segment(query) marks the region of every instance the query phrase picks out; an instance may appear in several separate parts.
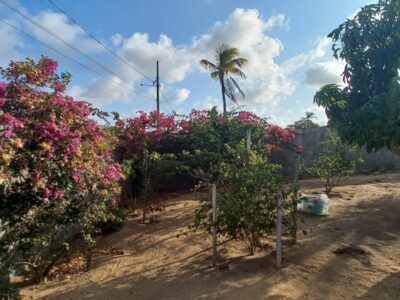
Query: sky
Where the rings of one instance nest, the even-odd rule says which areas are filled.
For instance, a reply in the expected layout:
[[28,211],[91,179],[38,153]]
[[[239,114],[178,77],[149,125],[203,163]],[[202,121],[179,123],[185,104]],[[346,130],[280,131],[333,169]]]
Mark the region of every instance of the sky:
[[[342,84],[341,75],[344,64],[332,58],[331,41],[326,36],[341,23],[355,14],[359,8],[371,2],[362,0],[173,0],[166,1],[157,0],[82,0],[0,0],[0,66],[6,67],[10,60],[22,60],[27,57],[38,59],[42,54],[59,61],[59,72],[69,71],[73,78],[67,92],[78,100],[90,101],[96,107],[108,112],[117,111],[124,117],[132,117],[139,111],[150,111],[156,108],[156,90],[152,85],[156,75],[156,60],[160,61],[161,113],[188,113],[192,109],[208,109],[214,106],[222,110],[221,88],[198,63],[202,59],[213,61],[215,48],[222,43],[237,48],[248,63],[242,68],[247,77],[238,81],[246,96],[239,100],[240,109],[254,112],[269,119],[272,124],[288,125],[301,118],[308,111],[315,112],[319,124],[327,123],[324,111],[313,104],[313,95],[322,85],[330,83]],[[228,103],[228,109],[236,109],[235,103]],[[94,37],[109,49],[104,48],[91,37]],[[62,10],[66,15],[57,9],[52,3]],[[82,30],[77,23],[87,31]]]

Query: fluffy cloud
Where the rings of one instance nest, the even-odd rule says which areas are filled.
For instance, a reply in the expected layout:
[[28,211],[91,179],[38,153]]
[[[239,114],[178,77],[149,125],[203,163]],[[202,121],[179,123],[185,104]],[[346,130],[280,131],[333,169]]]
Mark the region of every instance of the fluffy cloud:
[[[0,23],[0,35],[2,43],[0,50],[0,66],[4,67],[12,60],[16,60],[22,57],[20,49],[24,47],[22,40],[15,30],[11,28],[11,27],[4,23]],[[7,20],[7,22],[18,28],[17,24],[11,20]]]
[[[214,48],[222,42],[238,48],[242,56],[250,60],[243,70],[247,76],[247,80],[238,80],[247,97],[239,103],[249,110],[256,110],[260,113],[265,113],[277,106],[284,99],[294,93],[296,84],[291,77],[297,70],[325,56],[330,41],[324,37],[318,40],[313,50],[294,57],[280,64],[276,60],[285,48],[278,38],[271,36],[270,31],[277,27],[289,28],[288,20],[282,13],[264,19],[257,9],[235,9],[226,20],[216,22],[212,27],[203,34],[194,37],[188,45],[176,45],[171,38],[162,34],[154,42],[147,33],[133,33],[130,37],[116,33],[111,36],[109,42],[118,54],[131,65],[153,78],[155,74],[155,61],[160,60],[161,81],[166,85],[165,90],[169,90],[167,86],[181,82],[194,73],[208,76],[207,71],[201,68],[198,60],[203,59],[214,60]],[[144,78],[130,67],[119,61],[114,59],[103,63],[108,66],[124,80],[111,75],[108,79],[96,78],[86,84],[73,86],[70,91],[77,98],[90,100],[100,107],[113,102],[129,102],[138,95],[133,87],[141,83],[147,83]],[[70,22],[64,15],[50,11],[43,11],[32,18],[70,43],[79,46],[80,50],[90,55],[104,50],[78,27]],[[0,50],[0,61],[16,58],[14,54],[21,40],[16,34],[0,25],[0,35],[5,42]],[[333,75],[337,70],[337,66],[318,63],[306,70],[306,83],[312,85],[318,85],[317,78],[324,78],[331,81]],[[32,33],[41,40],[65,51],[69,50],[53,37],[28,23],[21,23],[22,27]],[[174,91],[167,99],[178,106],[190,97],[190,90],[181,88]],[[222,101],[216,98],[208,97],[204,101],[194,104],[194,106],[210,108],[215,105],[220,106]],[[154,88],[151,88],[150,94],[154,95]],[[121,84],[127,88],[120,88]]]
[[187,89],[183,88],[179,88],[181,89],[177,89],[172,96],[168,99],[167,100],[175,104],[179,104],[182,103],[189,98],[191,91]]
[[156,61],[160,60],[160,68],[162,71],[162,77],[164,82],[169,83],[178,82],[184,80],[190,69],[193,63],[193,59],[189,50],[184,47],[181,48],[173,46],[172,39],[165,35],[160,35],[158,42],[151,42],[147,33],[134,33],[132,36],[121,41],[121,47],[117,49],[118,54],[131,64],[133,65],[147,74],[156,74]]
[[78,99],[84,99],[85,101],[89,101],[95,104],[95,106],[100,108],[106,104],[110,103],[115,102],[115,99],[119,99],[120,102],[125,102],[129,99],[135,99],[134,94],[134,90],[132,86],[130,87],[126,86],[120,79],[114,76],[103,78],[97,78],[88,83],[84,85],[76,85],[72,86],[68,92],[73,96]]
[[239,82],[248,97],[239,104],[245,103],[266,109],[276,106],[282,99],[294,92],[294,84],[283,67],[276,63],[276,59],[284,49],[283,45],[280,40],[269,36],[266,32],[276,26],[286,26],[287,22],[283,15],[273,16],[265,21],[256,9],[235,9],[225,22],[216,22],[209,32],[195,39],[192,46],[192,51],[202,58],[213,59],[215,47],[221,43],[226,43],[239,49],[242,57],[248,58],[249,62],[243,69],[248,78]]
[[277,26],[288,27],[288,22],[283,14],[275,15],[265,20],[256,9],[235,9],[228,19],[222,22],[216,22],[208,32],[194,38],[190,45],[176,47],[170,37],[161,34],[157,42],[151,42],[147,33],[135,33],[131,36],[123,39],[118,35],[117,41],[121,46],[116,50],[124,59],[147,74],[155,74],[155,61],[159,59],[162,79],[165,83],[174,83],[182,81],[190,74],[194,72],[207,73],[200,67],[199,60],[203,58],[213,60],[215,47],[223,42],[239,49],[242,56],[249,59],[249,64],[243,68],[248,80],[241,80],[240,84],[247,95],[243,102],[262,107],[266,109],[276,105],[285,97],[294,92],[294,84],[289,78],[287,70],[275,62],[278,55],[282,52],[284,48],[280,40],[269,36],[267,32]]
[[312,87],[317,87],[317,88],[330,83],[343,84],[341,76],[342,71],[343,73],[344,65],[342,62],[334,61],[330,61],[328,62],[323,62],[315,63],[305,70],[305,83]]
[[[31,18],[43,27],[47,29],[67,42],[77,47],[81,51],[87,53],[95,53],[104,50],[101,46],[87,36],[85,32],[76,25],[69,22],[66,16],[60,13],[56,13],[51,11],[43,11]],[[28,22],[27,24],[37,38],[46,43],[56,46],[62,46],[62,48],[66,48],[65,44],[48,33]]]

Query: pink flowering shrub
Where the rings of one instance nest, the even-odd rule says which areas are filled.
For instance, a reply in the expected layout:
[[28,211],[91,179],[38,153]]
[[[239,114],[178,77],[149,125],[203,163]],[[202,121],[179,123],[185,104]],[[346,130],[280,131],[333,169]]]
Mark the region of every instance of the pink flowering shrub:
[[36,63],[31,59],[21,62],[12,62],[7,69],[2,69],[1,73],[6,82],[0,84],[0,219],[5,226],[0,229],[6,233],[0,240],[0,252],[6,255],[8,262],[23,252],[24,259],[38,265],[47,245],[51,244],[54,238],[67,227],[75,226],[85,233],[90,233],[94,223],[112,216],[108,204],[120,194],[119,182],[122,178],[121,166],[113,161],[112,146],[116,141],[90,118],[93,110],[89,103],[75,100],[63,93],[70,79],[70,74],[56,74],[58,63],[44,56]]

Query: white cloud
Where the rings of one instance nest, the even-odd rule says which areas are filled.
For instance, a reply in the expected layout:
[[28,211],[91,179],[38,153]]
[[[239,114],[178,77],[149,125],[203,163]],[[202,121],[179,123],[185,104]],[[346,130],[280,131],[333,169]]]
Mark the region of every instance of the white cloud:
[[327,62],[323,62],[315,63],[305,70],[305,83],[312,87],[317,87],[317,88],[330,83],[343,84],[342,77],[341,79],[341,74],[344,68],[344,63],[337,61],[331,61]]
[[[213,61],[215,47],[221,43],[225,43],[240,50],[242,57],[248,58],[249,62],[243,69],[247,76],[247,80],[241,80],[240,84],[248,97],[239,103],[253,105],[266,109],[275,106],[284,98],[294,92],[294,83],[290,80],[287,70],[279,65],[275,61],[284,48],[280,40],[269,36],[266,32],[277,26],[288,27],[288,22],[283,14],[275,15],[266,20],[262,17],[257,9],[235,9],[226,21],[216,22],[209,31],[199,36],[194,37],[190,45],[176,46],[170,37],[162,34],[156,42],[151,41],[149,35],[145,33],[135,33],[129,37],[121,39],[121,35],[113,36],[113,43],[122,45],[117,49],[118,54],[131,64],[141,70],[146,74],[155,74],[155,62],[159,59],[161,79],[164,83],[175,83],[186,79],[188,75],[194,72],[207,72],[200,67],[199,60],[205,58]],[[120,73],[126,73],[128,68],[121,66]]]
[[134,33],[132,36],[122,41],[122,45],[118,50],[118,54],[122,56],[123,58],[146,74],[156,74],[156,61],[160,60],[160,71],[162,75],[162,80],[167,83],[178,82],[184,80],[190,69],[193,63],[191,55],[187,48],[183,47],[176,47],[172,44],[172,40],[167,36],[162,34],[157,42],[151,42],[147,33]]
[[281,27],[287,30],[290,30],[289,21],[284,14],[278,14],[270,17],[267,21],[265,25],[265,28],[266,30],[275,28],[276,27]]
[[216,22],[209,32],[195,39],[192,46],[194,51],[200,58],[213,59],[215,47],[221,43],[225,43],[240,50],[241,56],[248,59],[248,64],[242,69],[247,76],[247,80],[240,80],[240,84],[247,96],[239,104],[245,104],[252,105],[266,109],[276,106],[282,99],[294,92],[294,85],[284,68],[277,64],[275,60],[284,49],[282,42],[279,39],[271,37],[266,34],[266,30],[270,30],[275,26],[282,26],[287,23],[285,17],[282,15],[273,16],[265,21],[257,9],[235,9],[225,22]]
[[114,76],[103,78],[97,78],[88,83],[84,85],[76,85],[72,86],[68,92],[70,94],[79,100],[89,101],[93,103],[95,106],[100,108],[104,105],[110,103],[115,102],[115,99],[119,99],[120,102],[125,102],[129,99],[135,99],[134,94],[133,88],[125,87],[124,83],[118,78]]
[[[5,23],[0,23],[0,35],[1,39],[0,56],[0,66],[5,67],[9,64],[10,60],[16,60],[22,57],[21,48],[24,48],[24,43],[21,38],[16,31]],[[11,20],[6,20],[6,22],[18,28],[17,24]]]
[[[69,43],[73,45],[81,51],[87,53],[96,53],[104,50],[101,46],[87,36],[87,34],[75,24],[70,24],[66,16],[60,13],[56,13],[51,11],[43,11],[31,18],[40,25]],[[38,27],[28,22],[27,24],[37,38],[46,43],[56,46],[61,46],[66,50],[70,51],[66,45],[56,38]]]
[[185,88],[181,88],[176,90],[175,90],[174,94],[168,99],[167,100],[175,104],[180,104],[187,100],[189,98],[191,91]]
[[305,53],[300,54],[290,58],[283,62],[282,66],[288,74],[290,74],[298,70],[306,65],[311,63],[316,60],[320,59],[327,55],[328,47],[332,44],[331,39],[324,37],[318,37],[315,43],[315,47],[311,50]]
[[220,99],[215,97],[207,96],[203,101],[199,101],[194,103],[194,108],[197,109],[211,109],[216,106],[218,111],[222,111],[223,106],[222,99]]

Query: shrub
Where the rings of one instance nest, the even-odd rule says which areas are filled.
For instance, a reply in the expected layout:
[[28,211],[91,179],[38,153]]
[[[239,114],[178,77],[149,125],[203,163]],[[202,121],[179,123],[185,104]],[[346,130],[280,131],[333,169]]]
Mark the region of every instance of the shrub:
[[351,175],[354,173],[356,161],[362,159],[358,156],[356,160],[349,159],[350,156],[356,156],[355,154],[356,148],[347,144],[342,142],[338,136],[330,129],[328,129],[326,138],[321,143],[321,151],[317,158],[311,162],[310,166],[304,168],[306,172],[315,177],[319,178],[323,185],[327,194],[331,192],[333,188],[339,184],[342,179]]
[[122,177],[120,165],[112,160],[112,150],[113,138],[109,135],[90,118],[92,114],[99,114],[88,102],[76,101],[64,93],[71,76],[67,73],[58,75],[56,71],[58,63],[44,56],[37,63],[30,59],[22,62],[12,62],[7,69],[2,69],[1,74],[7,82],[1,85],[0,92],[0,217],[3,235],[0,239],[0,263],[8,267],[21,259],[34,269],[41,278],[48,269],[45,264],[51,265],[65,247],[66,232],[81,231],[89,242],[95,223],[111,215],[106,203],[119,195],[119,181]]
[[[249,155],[245,152],[243,142],[236,150],[236,162],[222,165],[219,185],[219,191],[217,199],[217,223],[214,225],[209,217],[211,206],[210,199],[206,199],[201,208],[196,211],[194,228],[202,228],[210,232],[215,225],[220,235],[237,239],[243,241],[252,255],[256,248],[261,246],[260,239],[272,233],[275,228],[276,211],[278,198],[282,197],[284,204],[284,208],[290,209],[286,200],[290,192],[284,190],[284,186],[283,178],[279,173],[280,166],[275,164],[269,163],[265,158],[265,156],[259,155],[253,150]],[[289,214],[285,214],[285,224],[291,226],[291,220]]]

